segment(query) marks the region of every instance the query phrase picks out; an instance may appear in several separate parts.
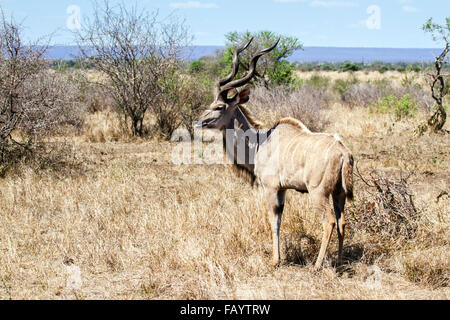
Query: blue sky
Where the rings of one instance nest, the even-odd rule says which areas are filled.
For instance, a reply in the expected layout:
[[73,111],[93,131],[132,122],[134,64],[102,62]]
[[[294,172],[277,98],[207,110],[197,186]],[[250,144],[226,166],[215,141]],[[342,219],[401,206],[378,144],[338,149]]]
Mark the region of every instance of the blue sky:
[[[433,42],[429,34],[424,33],[420,28],[427,19],[432,16],[438,23],[444,23],[445,19],[450,13],[450,0],[365,0],[361,1],[351,0],[166,0],[143,0],[135,2],[141,7],[152,11],[158,8],[161,18],[173,13],[185,19],[195,39],[193,45],[224,45],[224,35],[230,31],[245,31],[271,30],[283,34],[297,37],[306,46],[369,47],[413,48],[427,48],[440,47],[440,44]],[[7,15],[12,15],[26,26],[25,34],[27,38],[36,38],[56,31],[53,40],[54,44],[73,44],[73,36],[67,27],[72,25],[79,11],[82,20],[92,13],[92,0],[42,0],[38,1],[24,0],[0,0],[0,5]],[[120,1],[110,0],[114,4]]]

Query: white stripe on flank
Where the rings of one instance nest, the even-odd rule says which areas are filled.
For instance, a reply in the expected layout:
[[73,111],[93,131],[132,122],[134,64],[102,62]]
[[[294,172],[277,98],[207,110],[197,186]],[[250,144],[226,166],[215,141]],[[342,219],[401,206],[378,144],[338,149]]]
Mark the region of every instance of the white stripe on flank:
[[327,149],[325,155],[325,159],[328,160],[328,158],[329,150],[339,141],[341,141],[335,137],[334,141],[333,141]]
[[347,188],[345,181],[344,174],[344,157],[342,157],[341,160],[341,176],[342,186],[344,190],[344,192],[347,194],[348,193]]
[[294,161],[296,153],[297,150],[300,145],[301,144],[297,142],[297,143],[296,147],[295,147],[291,157],[291,163],[292,167],[295,167],[295,163]]

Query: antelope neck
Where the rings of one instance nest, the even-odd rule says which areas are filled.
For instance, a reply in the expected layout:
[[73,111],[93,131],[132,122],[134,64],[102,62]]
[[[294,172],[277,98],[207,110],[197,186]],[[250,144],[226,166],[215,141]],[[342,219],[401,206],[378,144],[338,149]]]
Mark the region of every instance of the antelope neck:
[[227,155],[232,162],[236,165],[244,168],[250,172],[254,173],[256,155],[261,145],[266,142],[272,132],[273,132],[274,128],[268,130],[266,129],[259,129],[255,128],[240,109],[241,108],[236,108],[235,114],[227,126],[224,135],[224,142]]

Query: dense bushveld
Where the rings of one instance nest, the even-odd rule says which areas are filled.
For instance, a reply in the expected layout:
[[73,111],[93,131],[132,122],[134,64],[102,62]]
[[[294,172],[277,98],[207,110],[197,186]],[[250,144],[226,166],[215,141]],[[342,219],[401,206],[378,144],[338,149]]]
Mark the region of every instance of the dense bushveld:
[[[168,141],[156,133],[157,119],[151,112],[145,117],[146,135],[138,138],[130,136],[120,117],[116,115],[107,93],[81,82],[76,74],[83,71],[68,68],[57,71],[76,79],[83,97],[79,99],[84,107],[83,121],[75,126],[66,125],[39,139],[39,156],[18,158],[4,170],[0,183],[0,298],[5,299],[255,299],[448,299],[450,274],[449,209],[450,163],[449,134],[414,136],[414,128],[431,114],[432,102],[427,88],[419,73],[399,72],[297,72],[296,85],[291,88],[254,88],[248,106],[255,118],[270,126],[283,116],[294,116],[316,131],[325,131],[340,134],[355,156],[355,201],[347,205],[348,232],[345,243],[344,269],[334,269],[337,247],[334,235],[323,270],[314,274],[312,266],[318,252],[322,229],[318,218],[312,215],[308,196],[289,191],[282,226],[282,266],[272,269],[270,230],[261,190],[246,183],[227,165],[173,165],[170,154],[177,143]],[[18,129],[13,135],[20,143],[22,132]],[[83,79],[100,75],[85,71]],[[205,97],[204,106],[211,102]]]

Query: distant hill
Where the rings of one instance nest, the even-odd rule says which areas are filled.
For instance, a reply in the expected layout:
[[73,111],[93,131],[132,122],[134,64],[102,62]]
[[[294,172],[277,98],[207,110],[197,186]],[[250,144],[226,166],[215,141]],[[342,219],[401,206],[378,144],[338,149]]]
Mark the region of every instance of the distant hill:
[[306,47],[304,51],[298,51],[293,54],[289,60],[294,62],[342,62],[346,61],[357,62],[369,62],[380,61],[392,63],[403,62],[407,63],[422,62],[431,62],[443,51],[439,49],[426,49],[404,48],[353,48],[331,47]]
[[[395,48],[354,48],[332,47],[305,47],[304,49],[296,52],[288,59],[292,62],[341,62],[345,61],[360,62],[369,62],[380,61],[393,63],[400,62],[410,63],[419,62],[432,62],[436,56],[440,54],[441,49],[435,49]],[[46,57],[50,59],[74,59],[78,53],[77,47],[73,46],[53,46],[47,53]],[[195,46],[186,49],[185,56],[190,60],[196,60],[202,57],[214,55],[217,50],[222,50],[224,46]]]
[[[77,46],[54,46],[47,51],[46,58],[51,59],[61,59],[66,60],[75,59],[78,55],[79,52]],[[202,57],[206,56],[210,56],[215,54],[217,50],[221,50],[225,47],[217,46],[197,46],[195,47],[190,47],[186,48],[183,54],[187,59],[192,60],[196,60]]]

